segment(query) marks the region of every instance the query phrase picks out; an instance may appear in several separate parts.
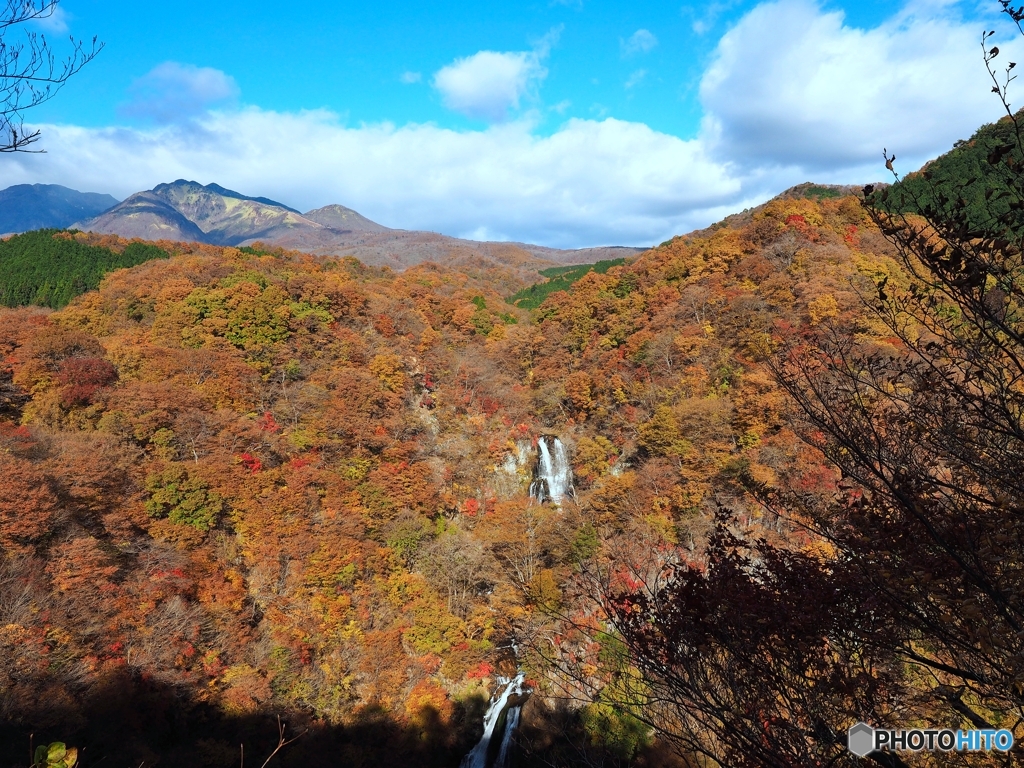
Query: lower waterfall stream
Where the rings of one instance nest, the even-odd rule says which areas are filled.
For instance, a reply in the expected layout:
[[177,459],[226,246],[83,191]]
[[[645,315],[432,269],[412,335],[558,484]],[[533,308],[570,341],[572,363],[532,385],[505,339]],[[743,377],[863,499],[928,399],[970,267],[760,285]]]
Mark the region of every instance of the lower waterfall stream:
[[[484,731],[480,740],[460,763],[460,768],[507,768],[514,736],[519,724],[524,692],[525,673],[519,672],[514,678],[500,677],[483,719]],[[557,436],[543,435],[537,439],[537,460],[528,495],[537,502],[560,504],[563,498],[574,496],[572,469],[565,446]],[[507,473],[514,476],[517,458],[510,455],[507,460]],[[520,460],[525,461],[525,449]]]
[[[510,705],[508,700],[513,696],[521,697],[524,692],[524,675],[521,671],[513,678],[498,678],[498,685],[484,716],[484,732],[480,740],[460,763],[460,768],[506,768],[513,736],[518,725],[522,703],[518,700]],[[500,745],[496,748],[492,744],[495,730],[501,722],[503,715],[506,715],[501,735]]]

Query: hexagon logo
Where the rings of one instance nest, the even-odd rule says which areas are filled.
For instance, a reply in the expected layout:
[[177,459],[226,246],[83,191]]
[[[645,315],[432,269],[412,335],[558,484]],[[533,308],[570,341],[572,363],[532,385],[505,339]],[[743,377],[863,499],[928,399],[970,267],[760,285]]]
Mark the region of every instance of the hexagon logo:
[[874,729],[870,726],[863,722],[859,722],[849,728],[848,733],[848,748],[850,752],[862,758],[874,750]]

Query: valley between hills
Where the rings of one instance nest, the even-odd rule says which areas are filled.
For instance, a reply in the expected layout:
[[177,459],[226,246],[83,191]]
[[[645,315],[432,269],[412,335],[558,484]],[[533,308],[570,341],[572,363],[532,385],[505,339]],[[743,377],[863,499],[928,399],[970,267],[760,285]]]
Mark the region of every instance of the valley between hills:
[[[855,765],[845,734],[854,722],[1003,728],[1020,737],[1024,571],[1020,483],[1024,275],[1019,234],[1021,145],[1005,119],[894,186],[858,189],[804,184],[712,226],[648,249],[564,251],[389,230],[339,205],[301,214],[273,201],[188,182],[160,185],[85,219],[0,242],[0,281],[7,280],[0,324],[0,756],[23,754],[30,740],[75,744],[85,765],[232,766],[269,755],[285,739],[274,766],[741,766]],[[626,257],[622,263],[576,272],[529,309],[507,298],[539,280],[538,269]],[[50,308],[46,304],[44,257],[79,268]],[[873,755],[876,765],[937,765],[938,755]],[[962,765],[985,765],[991,754],[963,754]]]

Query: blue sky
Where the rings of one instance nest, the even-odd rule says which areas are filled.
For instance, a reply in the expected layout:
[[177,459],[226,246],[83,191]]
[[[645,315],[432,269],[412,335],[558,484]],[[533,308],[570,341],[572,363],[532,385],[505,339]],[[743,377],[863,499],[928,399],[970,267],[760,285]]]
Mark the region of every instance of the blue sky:
[[[313,2],[297,4],[282,16],[280,4],[257,0],[214,3],[209,10],[190,10],[185,3],[156,0],[134,6],[109,0],[63,0],[61,8],[71,32],[80,35],[98,34],[107,49],[59,100],[38,111],[34,119],[97,126],[126,122],[118,108],[131,99],[131,83],[167,60],[218,69],[235,79],[243,101],[276,111],[328,108],[352,122],[428,122],[459,128],[480,127],[481,123],[446,108],[430,82],[433,74],[453,61],[481,51],[529,51],[549,37],[552,50],[543,63],[548,72],[536,99],[524,99],[524,106],[553,110],[546,129],[555,130],[560,118],[612,116],[682,136],[695,134],[702,114],[696,93],[703,70],[722,32],[756,4],[748,2],[679,3],[577,2],[395,2],[383,4]],[[847,15],[853,23],[874,25],[883,20],[892,3],[851,3]],[[420,74],[420,82],[402,82],[405,73]]]
[[524,240],[565,247],[605,244],[650,244],[753,205],[800,181],[862,183],[882,178],[881,148],[895,150],[907,171],[999,116],[999,105],[988,92],[978,44],[984,25],[998,30],[997,43],[1017,47],[992,2],[822,2],[795,0],[696,3],[541,0],[534,2],[306,2],[287,7],[261,0],[199,3],[62,0],[58,17],[43,25],[52,38],[99,36],[106,48],[57,98],[25,116],[44,130],[45,156],[0,156],[0,183],[58,183],[120,197],[183,176],[277,199],[304,210],[337,201],[388,225],[480,238]]

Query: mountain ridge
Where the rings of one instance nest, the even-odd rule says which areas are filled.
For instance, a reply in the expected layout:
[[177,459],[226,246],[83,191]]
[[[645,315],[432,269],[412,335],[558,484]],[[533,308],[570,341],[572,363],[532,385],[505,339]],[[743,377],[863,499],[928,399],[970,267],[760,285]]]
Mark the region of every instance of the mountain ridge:
[[533,271],[554,264],[576,264],[641,253],[646,248],[619,246],[565,250],[520,243],[471,241],[431,232],[395,229],[381,225],[340,204],[327,205],[304,213],[268,198],[246,196],[215,184],[201,185],[197,182],[182,179],[133,194],[101,215],[75,222],[74,227],[86,231],[150,240],[183,240],[223,246],[243,247],[257,242],[323,256],[353,256],[371,266],[386,266],[399,270],[427,261],[456,265],[476,260]]
[[83,192],[55,184],[19,184],[0,190],[0,234],[13,233],[46,228],[65,228],[84,217],[93,217],[117,205],[119,201],[111,195],[91,192]]

